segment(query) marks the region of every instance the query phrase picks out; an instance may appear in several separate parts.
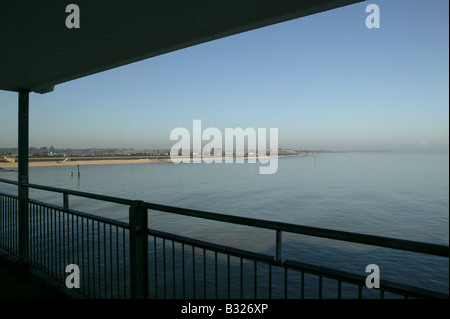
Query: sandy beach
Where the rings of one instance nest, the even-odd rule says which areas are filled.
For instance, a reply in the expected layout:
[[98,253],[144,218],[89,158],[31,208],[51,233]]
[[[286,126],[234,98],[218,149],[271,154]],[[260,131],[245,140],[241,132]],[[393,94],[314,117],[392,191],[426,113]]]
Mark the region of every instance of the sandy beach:
[[[147,159],[102,159],[100,160],[76,160],[63,162],[53,161],[29,161],[29,167],[59,166],[95,165],[118,164],[134,164],[157,163],[167,163],[171,160]],[[0,168],[9,169],[13,169],[18,167],[18,163],[6,162],[0,162]]]

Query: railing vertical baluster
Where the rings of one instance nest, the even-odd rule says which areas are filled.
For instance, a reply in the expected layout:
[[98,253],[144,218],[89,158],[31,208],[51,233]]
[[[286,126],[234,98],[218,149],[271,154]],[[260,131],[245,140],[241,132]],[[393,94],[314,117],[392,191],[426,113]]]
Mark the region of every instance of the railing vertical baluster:
[[230,256],[231,255],[227,254],[227,296],[230,300],[231,292],[230,288],[231,290],[230,284],[231,280],[230,275]]
[[6,198],[4,205],[5,209],[4,222],[5,235],[4,240],[4,246],[7,250],[9,248],[8,244],[10,236],[9,229],[10,226],[9,221],[9,215],[8,202],[9,198]]
[[48,270],[48,262],[47,245],[48,243],[47,238],[48,234],[47,223],[48,212],[49,208],[45,207],[44,209],[43,222],[43,248],[44,266],[44,270]]
[[215,297],[217,300],[218,296],[218,254],[216,250],[215,252]]
[[40,242],[40,224],[41,226],[40,219],[40,215],[41,207],[38,207],[35,213],[36,215],[36,221],[35,219],[36,226],[35,233],[36,239],[35,244],[36,242],[36,257],[35,257],[38,269],[40,269],[41,264],[40,251],[41,250],[40,247],[41,247]]
[[2,200],[0,204],[1,208],[0,223],[1,230],[0,241],[0,246],[3,248],[5,248],[5,237],[6,233],[5,220],[5,214],[6,216],[5,207],[5,198],[6,197],[2,196]]
[[7,219],[8,228],[7,245],[8,249],[11,249],[15,253],[13,243],[14,243],[15,235],[13,231],[14,224],[13,223],[13,217],[14,215],[11,208],[11,203],[10,205],[11,200],[12,199],[8,198],[7,211],[8,212]]
[[43,269],[49,270],[49,263],[48,244],[49,246],[48,235],[49,232],[48,228],[48,224],[49,208],[46,208],[45,210],[44,221],[44,238],[43,236],[44,244],[45,263],[45,268]]
[[[63,239],[64,237],[63,244],[63,250],[64,260],[62,265],[63,273],[65,270],[65,268],[68,263],[66,263],[66,257],[65,253],[66,249],[65,240],[65,213],[68,213],[69,209],[69,196],[67,193],[63,193],[63,213],[62,211],[63,219]],[[67,247],[68,257],[67,255],[69,261],[70,258],[69,251],[69,247]],[[68,218],[70,217],[68,216],[67,216]],[[69,236],[69,231],[68,234]]]
[[53,229],[54,222],[53,220],[54,210],[51,210],[50,215],[50,230],[49,234],[51,247],[50,246],[50,250],[51,268],[51,274],[54,275],[55,273],[55,265],[54,250],[55,242],[53,239],[54,232],[53,231],[54,227]]
[[257,262],[258,261],[254,260],[254,299],[257,299]]
[[6,216],[5,207],[5,197],[3,196],[1,196],[1,201],[0,206],[1,206],[0,225],[1,229],[0,240],[0,246],[3,248],[5,248],[5,237],[6,233],[5,220],[5,214]]
[[158,275],[157,258],[157,240],[155,236],[153,237],[154,249],[154,259],[155,269],[154,273],[155,279],[155,298],[158,298]]
[[3,225],[2,228],[3,239],[2,240],[2,246],[3,248],[7,248],[7,244],[8,234],[7,232],[8,228],[8,223],[7,219],[8,215],[7,206],[7,200],[9,199],[3,199],[2,208],[3,215],[2,220]]
[[72,215],[71,222],[71,232],[72,236],[71,240],[72,258],[71,262],[69,263],[75,263],[75,241],[74,224],[74,215]]
[[120,298],[120,276],[119,257],[119,232],[117,224],[115,228],[116,230],[116,268],[117,274],[116,272],[117,280],[117,298]]
[[70,220],[71,220],[70,216],[68,212],[66,212],[67,220],[67,264],[64,265],[65,268],[68,264],[72,264],[73,262],[73,260],[71,260],[71,233],[70,228],[71,230],[70,224]]
[[10,215],[8,202],[9,200],[9,198],[6,199],[5,208],[5,248],[10,249],[9,244],[9,239],[11,238],[11,234],[9,232],[11,225],[9,222],[9,215]]
[[67,265],[66,260],[66,215],[64,211],[61,213],[62,219],[62,233],[63,241],[62,239],[63,253],[63,260],[62,267],[62,271],[63,273],[66,265]]
[[304,295],[305,281],[305,274],[302,270],[301,275],[301,299],[304,299]]
[[100,230],[100,223],[101,222],[97,221],[97,251],[98,269],[98,286],[99,298],[102,298],[101,289],[102,289],[101,280],[101,251],[100,247],[101,243],[100,237],[101,239]]
[[47,208],[46,207],[42,207],[41,216],[41,221],[40,225],[41,233],[41,240],[40,251],[42,260],[42,264],[41,265],[43,270],[45,270],[46,259],[45,256],[45,216]]
[[40,243],[39,247],[39,251],[40,269],[43,270],[44,268],[44,261],[45,261],[43,253],[44,239],[44,232],[43,234],[44,226],[43,219],[45,207],[40,207],[39,214],[39,243]]
[[319,299],[322,299],[322,288],[323,280],[323,276],[319,275]]
[[243,259],[244,258],[240,257],[240,298],[243,299],[243,282],[244,278],[243,271]]
[[[77,214],[76,220],[77,222],[76,231],[77,255],[77,265],[80,266],[80,260],[79,243],[79,217]],[[81,267],[81,271],[83,271],[83,267]]]
[[33,247],[34,249],[33,240],[34,240],[33,237],[33,213],[35,205],[33,203],[29,203],[29,213],[31,212],[28,217],[29,217],[29,221],[28,222],[30,227],[29,232],[29,262],[32,266],[34,257],[33,254]]
[[[14,219],[14,230],[15,234],[14,239],[14,248],[18,255],[19,253],[20,255],[20,230],[19,232],[20,226],[20,216],[15,216]],[[15,208],[15,203],[13,200],[11,205],[12,205],[14,213],[16,211],[18,211]]]
[[90,266],[90,262],[89,243],[89,219],[86,219],[86,253],[87,259],[87,278],[88,294],[90,297],[91,293],[91,289],[90,278],[91,276],[90,271],[91,273]]
[[51,273],[53,268],[52,265],[53,265],[52,260],[52,250],[53,246],[52,235],[52,221],[51,223],[52,215],[52,211],[54,211],[50,208],[45,209],[46,220],[47,218],[46,224],[47,232],[45,238],[46,243],[47,247],[45,250],[47,266],[47,273]]
[[288,269],[286,268],[284,268],[284,298],[287,299],[288,297]]
[[[85,280],[85,273],[86,275],[85,266],[85,260],[84,255],[85,257],[84,248],[84,223],[84,217],[81,217],[81,256],[82,266],[81,268],[82,272],[82,276],[83,292],[86,291]],[[88,271],[87,274],[89,274]]]
[[100,223],[101,222],[97,221],[97,237],[96,241],[97,245],[96,244],[97,252],[96,254],[97,258],[97,271],[98,273],[96,278],[98,278],[98,298],[102,299],[102,284],[101,279],[102,281],[101,266],[101,232]]
[[89,227],[90,221],[87,217],[86,220],[86,232],[85,239],[86,237],[85,252],[85,258],[87,262],[87,281],[88,293],[90,297],[91,295],[91,267],[90,248],[90,229]]
[[57,244],[58,242],[57,248],[58,246],[58,272],[61,277],[59,278],[63,278],[64,276],[64,270],[62,270],[62,264],[61,245],[61,216],[62,212],[58,211],[57,214],[57,220],[58,229],[57,233],[58,237]]
[[4,209],[3,205],[4,201],[4,196],[0,194],[0,247],[3,248],[4,246],[4,224],[3,220],[4,214]]
[[3,214],[2,221],[2,235],[3,233],[2,246],[3,248],[7,248],[7,243],[6,245],[7,239],[7,231],[8,227],[7,216],[8,213],[7,208],[7,199],[4,198],[2,204],[2,210]]
[[52,229],[51,228],[51,217],[53,209],[49,208],[51,209],[47,209],[47,217],[46,226],[47,232],[46,236],[47,244],[46,250],[47,260],[47,272],[51,272],[52,265],[51,260],[51,250],[52,246],[51,233]]
[[126,286],[127,282],[126,269],[126,242],[125,229],[122,229],[122,240],[123,260],[123,264],[124,284],[124,298],[126,298],[127,294],[127,290]]
[[3,205],[4,201],[4,196],[0,194],[0,248],[3,248],[3,244],[4,230],[3,223],[4,209]]
[[341,299],[342,297],[342,281],[340,280],[338,280],[338,299]]
[[110,256],[110,295],[111,300],[113,297],[113,262],[112,243],[112,226],[113,225],[109,224],[109,238]]
[[15,254],[15,246],[14,244],[16,236],[15,235],[14,226],[14,213],[12,210],[12,208],[11,199],[8,199],[8,244],[8,248],[11,249]]
[[172,286],[173,292],[173,297],[175,300],[176,296],[176,279],[175,262],[175,241],[172,240],[172,267],[173,287]]
[[272,264],[269,264],[269,299],[272,299]]
[[207,288],[206,286],[207,282],[206,267],[206,251],[207,250],[203,249],[203,275],[204,291],[204,299],[206,299],[206,292]]
[[106,242],[106,225],[107,224],[103,223],[103,229],[104,251],[104,298],[107,298],[107,259],[106,253],[107,255]]
[[183,300],[186,297],[185,292],[185,246],[183,242],[182,244],[182,273],[183,291]]
[[36,247],[35,250],[35,261],[37,265],[37,266],[40,270],[41,264],[41,257],[40,259],[41,253],[41,239],[40,234],[41,236],[40,229],[41,225],[40,221],[41,217],[41,208],[39,205],[36,209],[35,214],[35,225],[34,236],[36,237],[35,242]]
[[166,249],[165,238],[163,238],[163,273],[164,291],[164,299],[167,299],[167,291],[166,286],[167,288],[166,264]]
[[136,201],[130,206],[129,212],[130,228],[130,257],[131,289],[131,298],[148,298],[149,287],[148,268],[148,237],[147,233],[148,227],[148,218],[147,209],[140,207],[140,202]]
[[196,296],[196,278],[195,274],[196,270],[195,265],[195,246],[192,246],[192,254],[193,272],[193,297],[195,300]]
[[16,217],[17,219],[16,213],[15,213],[13,204],[12,199],[9,200],[10,222],[10,228],[11,238],[9,242],[9,245],[14,253],[15,254],[17,255],[17,226]]
[[33,236],[32,232],[33,226],[33,214],[32,214],[34,207],[33,203],[29,203],[29,214],[28,218],[29,232],[29,245],[28,249],[29,253],[29,262],[32,266],[33,262]]
[[13,208],[11,203],[12,199],[11,198],[7,198],[6,203],[6,214],[7,232],[6,243],[6,247],[10,250],[15,254],[15,248],[14,243],[15,239],[14,224],[14,215],[19,213],[18,212],[16,213],[12,210]]
[[8,197],[5,201],[4,205],[5,209],[4,223],[5,233],[4,242],[5,248],[9,249],[9,242],[10,234],[9,230],[10,230],[9,216],[10,214],[8,202],[9,198]]
[[4,226],[5,232],[4,243],[4,247],[7,249],[9,249],[9,244],[8,246],[10,236],[9,229],[10,226],[9,221],[9,216],[10,212],[9,211],[8,202],[9,198],[6,198],[4,205],[5,209],[4,220]]

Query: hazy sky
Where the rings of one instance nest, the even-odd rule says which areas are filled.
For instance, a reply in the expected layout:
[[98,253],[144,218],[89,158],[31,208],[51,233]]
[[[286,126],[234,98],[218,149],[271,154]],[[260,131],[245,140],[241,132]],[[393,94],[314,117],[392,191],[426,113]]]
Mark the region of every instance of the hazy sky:
[[[352,150],[358,149],[429,150],[449,150],[449,1],[373,0],[221,39],[55,86],[54,92],[42,95],[30,93],[30,147],[52,146],[56,148],[125,147],[150,149],[163,147],[170,148],[175,142],[169,139],[172,129],[183,126],[192,132],[192,120],[202,120],[202,128],[217,127],[223,132],[225,128],[279,128],[279,147],[315,149]],[[17,147],[17,93],[0,91],[0,147]],[[372,3],[380,6],[380,29],[366,29],[366,6]]]

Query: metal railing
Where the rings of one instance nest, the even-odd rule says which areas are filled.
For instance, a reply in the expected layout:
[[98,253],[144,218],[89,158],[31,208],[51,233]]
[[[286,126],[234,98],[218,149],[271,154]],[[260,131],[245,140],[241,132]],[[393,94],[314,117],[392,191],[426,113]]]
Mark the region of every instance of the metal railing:
[[[67,275],[65,266],[75,264],[81,268],[79,293],[90,298],[305,298],[307,294],[313,298],[389,298],[393,295],[404,298],[449,298],[447,294],[384,280],[380,281],[380,289],[365,289],[365,276],[359,275],[282,258],[283,233],[291,233],[388,248],[448,258],[450,253],[448,246],[333,230],[187,209],[40,185],[26,183],[25,187],[62,194],[63,205],[59,206],[28,199],[28,224],[26,236],[20,234],[18,211],[18,196],[0,193],[0,249],[16,256],[20,255],[21,238],[28,238],[26,262],[56,280],[63,286]],[[148,227],[148,210],[157,211],[265,229],[274,231],[276,247],[274,256],[239,249],[155,230]],[[122,222],[69,209],[69,196],[88,198],[128,206],[129,223]],[[15,181],[0,179],[2,183],[18,185]]]

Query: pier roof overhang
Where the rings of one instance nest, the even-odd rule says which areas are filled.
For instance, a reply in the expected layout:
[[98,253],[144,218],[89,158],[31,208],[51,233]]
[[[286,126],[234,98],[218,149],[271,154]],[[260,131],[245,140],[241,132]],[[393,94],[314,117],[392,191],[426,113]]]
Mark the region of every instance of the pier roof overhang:
[[[47,0],[0,0],[0,90],[17,91],[25,90],[33,92],[44,93],[52,91],[55,85],[131,63],[220,38],[281,22],[333,9],[358,2],[363,0],[169,0],[98,0],[79,0],[73,1]],[[72,12],[66,12],[66,6],[71,3],[77,4],[80,12],[80,28],[66,28],[66,19]]]

